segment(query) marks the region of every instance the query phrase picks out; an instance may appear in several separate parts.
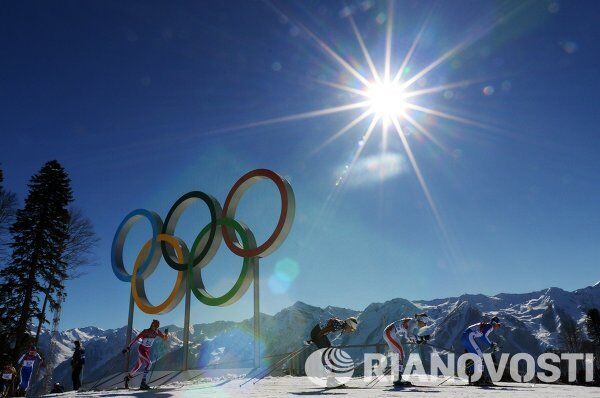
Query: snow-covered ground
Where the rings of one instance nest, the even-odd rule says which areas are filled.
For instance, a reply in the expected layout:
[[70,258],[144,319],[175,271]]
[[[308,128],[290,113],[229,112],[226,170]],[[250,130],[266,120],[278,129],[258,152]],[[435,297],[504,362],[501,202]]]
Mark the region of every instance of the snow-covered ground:
[[575,397],[579,398],[594,397],[600,397],[600,388],[562,385],[500,383],[494,387],[483,388],[466,386],[460,380],[447,382],[438,387],[439,382],[415,382],[418,386],[406,388],[402,390],[394,390],[388,382],[381,382],[373,388],[367,388],[362,378],[357,378],[348,383],[347,388],[325,390],[315,385],[306,377],[294,377],[293,376],[267,378],[256,384],[248,383],[241,387],[242,379],[226,379],[210,381],[205,380],[192,383],[175,383],[163,386],[149,391],[129,390],[117,390],[109,391],[69,393],[54,395],[47,395],[47,397],[119,397],[123,396],[158,397],[162,398],[171,397],[217,398],[224,397],[263,398],[335,395],[346,398],[392,397],[408,396],[412,398],[425,397],[431,397],[430,393],[435,393],[434,397],[464,397],[475,396],[479,398],[490,397],[528,398],[535,397]]
[[[348,353],[356,360],[360,360],[364,352],[374,352],[377,344],[382,348],[387,346],[383,340],[382,330],[392,321],[421,312],[427,312],[433,323],[430,327],[433,331],[431,343],[440,347],[448,347],[453,351],[462,352],[461,336],[466,326],[474,324],[493,315],[500,316],[503,327],[493,334],[493,340],[497,342],[503,353],[525,352],[536,356],[547,350],[561,348],[560,330],[565,321],[575,321],[585,330],[583,325],[585,313],[592,308],[600,308],[600,283],[570,292],[555,288],[520,294],[498,294],[493,296],[466,294],[462,296],[414,302],[399,298],[382,303],[372,303],[361,311],[334,307],[321,308],[298,302],[274,315],[261,314],[262,344],[262,355],[266,357],[294,351],[305,341],[316,323],[324,324],[332,315],[341,318],[358,315],[359,325],[355,333],[332,336],[332,343],[337,346],[362,345],[369,347],[348,349]],[[86,350],[86,365],[83,378],[85,383],[92,383],[123,368],[121,349],[125,344],[126,328],[106,329],[91,326],[62,331],[56,340],[59,350],[53,375],[55,381],[70,386],[70,358],[75,340],[80,340]],[[253,364],[253,351],[252,318],[240,322],[220,321],[208,324],[196,324],[191,328],[189,361],[193,368],[248,366]],[[181,355],[183,329],[170,324],[170,338],[168,344],[158,341],[153,348],[154,371],[160,371],[178,368]],[[50,345],[50,334],[44,330],[39,345],[44,357]],[[36,393],[42,389],[38,382],[32,390]],[[298,358],[298,363],[303,364],[306,357]]]

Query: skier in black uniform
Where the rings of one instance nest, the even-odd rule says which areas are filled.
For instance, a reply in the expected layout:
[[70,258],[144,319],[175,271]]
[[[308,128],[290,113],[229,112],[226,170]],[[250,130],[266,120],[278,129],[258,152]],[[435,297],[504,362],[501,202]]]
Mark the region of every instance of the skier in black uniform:
[[315,325],[311,332],[311,338],[307,343],[314,343],[319,348],[327,348],[332,346],[326,334],[337,332],[348,333],[353,333],[356,329],[358,325],[358,320],[354,317],[350,317],[345,320],[333,317],[327,321],[326,327],[321,328],[319,324]]

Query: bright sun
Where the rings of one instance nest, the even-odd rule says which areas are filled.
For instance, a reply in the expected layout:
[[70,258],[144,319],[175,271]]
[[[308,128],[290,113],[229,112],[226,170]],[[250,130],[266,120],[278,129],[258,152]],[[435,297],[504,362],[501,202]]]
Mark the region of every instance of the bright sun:
[[366,90],[370,111],[378,117],[390,120],[396,118],[401,118],[404,113],[406,107],[405,94],[401,85],[393,82],[382,82],[380,83],[374,83]]
[[[454,94],[451,90],[477,84],[488,79],[468,79],[428,86],[425,77],[432,71],[448,61],[506,21],[519,7],[491,22],[485,19],[485,27],[481,27],[476,35],[470,36],[444,52],[436,59],[422,68],[411,67],[412,58],[428,25],[425,21],[407,50],[399,67],[394,66],[392,46],[395,2],[390,0],[387,5],[385,37],[385,52],[382,70],[378,70],[355,22],[351,10],[346,14],[365,60],[364,65],[355,65],[354,59],[346,59],[299,21],[293,22],[314,41],[322,51],[336,61],[343,70],[353,77],[349,85],[339,81],[316,78],[316,82],[351,94],[348,100],[336,105],[273,118],[219,130],[220,132],[313,118],[345,112],[361,110],[359,114],[325,140],[314,152],[317,152],[360,125],[364,121],[369,121],[341,174],[335,182],[335,187],[323,206],[322,213],[331,201],[337,188],[346,180],[377,127],[381,127],[381,155],[377,159],[388,159],[388,133],[395,132],[399,138],[407,158],[416,176],[440,229],[449,251],[454,257],[456,253],[452,247],[450,238],[412,150],[406,131],[410,127],[410,135],[421,138],[426,138],[439,147],[445,154],[449,151],[423,121],[435,125],[430,119],[442,119],[480,128],[491,129],[494,128],[480,121],[426,106],[422,103],[429,95],[443,93]],[[270,6],[287,21],[292,21],[290,17],[271,4]],[[340,74],[340,79],[347,80],[348,76]],[[363,71],[371,71],[367,75]]]

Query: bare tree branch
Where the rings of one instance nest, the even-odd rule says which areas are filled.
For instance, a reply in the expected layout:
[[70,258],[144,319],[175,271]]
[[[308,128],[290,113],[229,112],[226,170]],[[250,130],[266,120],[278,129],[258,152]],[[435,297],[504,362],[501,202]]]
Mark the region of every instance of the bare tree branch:
[[6,253],[6,247],[9,241],[9,228],[14,220],[15,213],[17,205],[17,198],[15,194],[9,191],[4,190],[2,185],[3,179],[2,170],[0,170],[0,261],[3,260]]
[[70,217],[68,229],[68,236],[63,254],[63,260],[67,266],[68,279],[75,279],[85,274],[83,267],[96,265],[96,260],[93,255],[93,250],[99,240],[95,233],[90,219],[84,215],[80,208],[72,207],[69,210]]

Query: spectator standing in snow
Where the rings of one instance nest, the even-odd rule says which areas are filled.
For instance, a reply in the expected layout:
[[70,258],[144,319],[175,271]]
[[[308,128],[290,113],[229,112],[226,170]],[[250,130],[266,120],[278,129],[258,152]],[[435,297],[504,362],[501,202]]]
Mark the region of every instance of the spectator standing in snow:
[[75,350],[71,359],[72,379],[73,386],[73,390],[77,391],[81,386],[81,376],[83,367],[85,363],[85,351],[82,347],[80,341],[74,341]]

